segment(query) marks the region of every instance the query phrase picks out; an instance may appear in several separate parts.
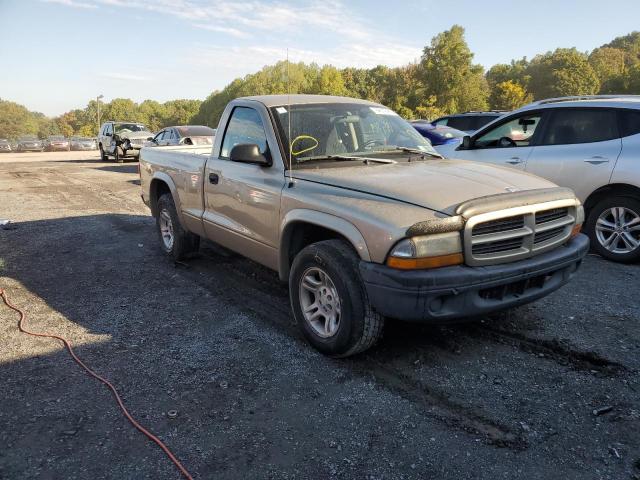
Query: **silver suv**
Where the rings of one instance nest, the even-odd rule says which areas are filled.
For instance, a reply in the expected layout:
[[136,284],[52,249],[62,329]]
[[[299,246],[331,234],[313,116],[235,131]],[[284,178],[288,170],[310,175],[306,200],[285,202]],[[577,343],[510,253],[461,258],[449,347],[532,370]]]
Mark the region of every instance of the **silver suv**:
[[144,124],[136,122],[123,122],[107,121],[101,127],[98,137],[98,147],[100,151],[101,161],[107,161],[109,156],[113,156],[115,161],[121,163],[125,157],[129,157],[135,160],[139,159],[139,152],[145,142],[152,139],[153,135]]
[[441,146],[438,151],[448,157],[492,163],[512,167],[544,177],[559,185],[572,188],[585,207],[586,221],[584,227],[591,239],[593,249],[605,258],[626,263],[640,260],[640,96],[586,96],[551,99],[535,102],[492,122],[458,144]]

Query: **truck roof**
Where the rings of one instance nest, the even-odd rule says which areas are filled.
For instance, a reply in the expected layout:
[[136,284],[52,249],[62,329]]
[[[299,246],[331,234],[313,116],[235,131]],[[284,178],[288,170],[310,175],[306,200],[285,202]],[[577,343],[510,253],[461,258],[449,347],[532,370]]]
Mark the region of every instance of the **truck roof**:
[[294,105],[307,104],[336,103],[355,103],[369,105],[380,105],[374,102],[348,97],[323,95],[301,94],[294,94],[288,95],[265,95],[242,97],[238,99],[256,101],[261,103],[268,107],[283,106],[289,104],[296,104]]

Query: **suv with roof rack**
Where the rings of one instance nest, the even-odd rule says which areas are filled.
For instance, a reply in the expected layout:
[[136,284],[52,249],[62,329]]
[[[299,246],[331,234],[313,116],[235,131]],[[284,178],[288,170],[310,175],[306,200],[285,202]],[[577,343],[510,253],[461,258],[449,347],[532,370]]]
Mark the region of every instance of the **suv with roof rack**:
[[437,119],[431,122],[435,125],[447,126],[470,134],[474,132],[508,112],[507,111],[497,110],[491,111],[472,111],[444,116]]
[[461,145],[444,145],[438,150],[448,157],[478,161],[512,167],[544,177],[559,185],[572,188],[583,203],[586,216],[585,231],[590,236],[592,248],[606,259],[627,263],[640,260],[640,96],[620,95],[602,95],[555,98],[535,102],[511,113],[465,138]]

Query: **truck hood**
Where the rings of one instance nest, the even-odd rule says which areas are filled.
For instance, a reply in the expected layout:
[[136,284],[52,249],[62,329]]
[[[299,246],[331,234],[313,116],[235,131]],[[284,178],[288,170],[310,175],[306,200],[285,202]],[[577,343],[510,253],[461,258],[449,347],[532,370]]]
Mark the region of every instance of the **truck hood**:
[[553,183],[541,178],[515,169],[482,163],[458,160],[423,160],[425,161],[401,162],[394,164],[379,164],[294,170],[294,178],[372,194],[389,198],[441,212],[450,215],[454,215],[456,207],[463,202],[480,197],[518,191],[531,190],[555,187]]

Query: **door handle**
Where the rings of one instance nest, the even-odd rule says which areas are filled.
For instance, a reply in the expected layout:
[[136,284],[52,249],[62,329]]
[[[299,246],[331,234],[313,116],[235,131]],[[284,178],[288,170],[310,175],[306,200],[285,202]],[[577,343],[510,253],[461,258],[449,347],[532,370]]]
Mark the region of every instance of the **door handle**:
[[212,184],[218,184],[219,180],[219,175],[215,173],[210,173],[209,176],[209,182]]
[[609,159],[605,157],[601,156],[594,156],[592,157],[584,160],[584,162],[589,163],[595,165],[597,165],[609,162]]
[[524,162],[523,161],[520,157],[512,157],[505,163],[508,163],[514,165],[520,164]]

